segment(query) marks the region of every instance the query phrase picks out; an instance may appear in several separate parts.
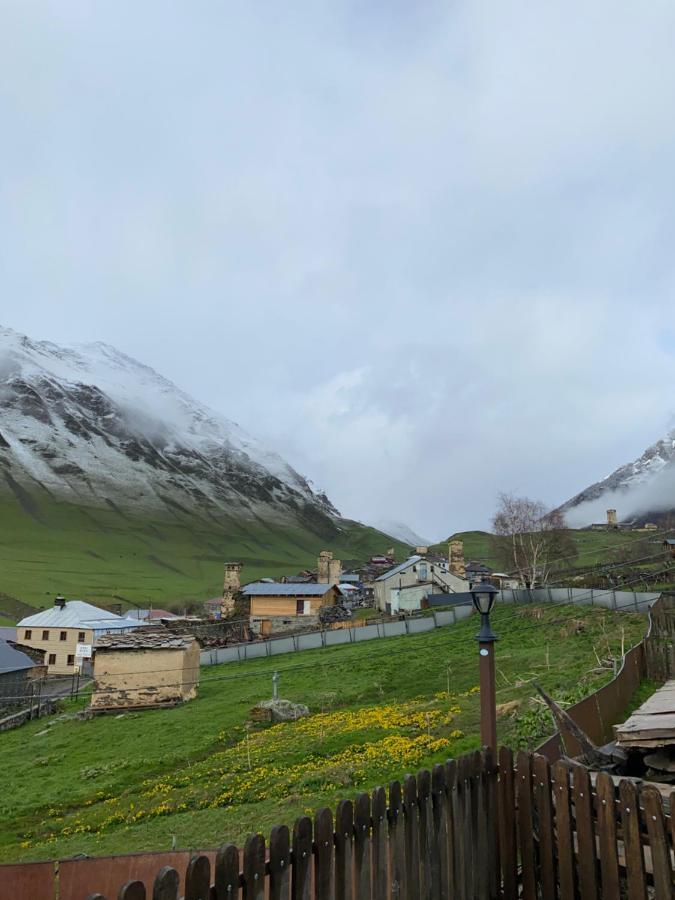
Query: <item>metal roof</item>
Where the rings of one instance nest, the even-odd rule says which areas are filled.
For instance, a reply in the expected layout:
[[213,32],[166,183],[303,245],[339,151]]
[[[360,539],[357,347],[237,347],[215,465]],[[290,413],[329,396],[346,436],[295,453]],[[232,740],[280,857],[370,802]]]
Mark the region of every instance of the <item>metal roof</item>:
[[11,646],[4,640],[0,640],[0,675],[4,674],[8,672],[27,669],[39,665],[24,653],[17,650]]
[[299,584],[265,583],[257,582],[248,585],[242,589],[242,593],[248,596],[323,596],[335,586],[328,584]]
[[88,622],[106,620],[121,620],[122,617],[83,601],[72,600],[66,602],[63,608],[55,605],[45,610],[38,612],[19,621],[18,627],[61,627],[65,628],[94,627],[93,625],[87,625]]
[[406,560],[379,576],[375,581],[382,581],[403,572],[405,570],[410,566],[418,562],[424,558],[419,555],[413,555]]

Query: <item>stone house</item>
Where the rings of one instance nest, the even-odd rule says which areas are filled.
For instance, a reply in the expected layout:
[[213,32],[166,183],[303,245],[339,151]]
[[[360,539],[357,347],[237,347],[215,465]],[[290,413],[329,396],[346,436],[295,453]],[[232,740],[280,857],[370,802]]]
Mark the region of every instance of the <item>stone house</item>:
[[0,707],[12,707],[20,705],[31,696],[34,686],[46,675],[46,668],[42,660],[44,654],[29,649],[27,653],[4,640],[0,640]]
[[334,606],[341,597],[337,585],[325,584],[311,584],[255,582],[244,587],[241,592],[248,602],[251,630],[257,634],[267,635],[304,626],[310,627],[318,624],[320,609],[325,606]]
[[44,652],[48,675],[66,675],[85,670],[89,665],[93,647],[100,636],[112,632],[123,632],[139,627],[140,623],[99,608],[86,602],[77,600],[67,601],[60,596],[55,599],[54,606],[24,618],[17,625],[17,642]]
[[187,634],[173,634],[164,629],[151,628],[120,634],[112,634],[101,637],[96,644],[93,666],[93,686],[91,704],[92,710],[110,710],[170,706],[196,697],[200,671],[200,644],[194,636]]
[[374,583],[375,606],[383,612],[394,613],[402,610],[411,611],[422,608],[426,596],[433,593],[459,593],[468,591],[468,582],[449,571],[449,565],[444,562],[440,564],[416,553],[403,562],[377,577]]

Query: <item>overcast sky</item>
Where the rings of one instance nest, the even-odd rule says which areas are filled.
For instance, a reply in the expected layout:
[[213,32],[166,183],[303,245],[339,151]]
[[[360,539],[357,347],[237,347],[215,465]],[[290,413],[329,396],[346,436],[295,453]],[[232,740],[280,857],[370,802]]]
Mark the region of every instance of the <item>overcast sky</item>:
[[516,491],[556,505],[638,454],[672,425],[675,408],[675,5],[664,0],[635,5],[610,2],[322,2],[33,2],[4,0],[0,8],[0,321],[35,338],[64,342],[103,340],[146,362],[274,447],[329,495],[344,513],[366,521],[401,520],[430,538],[489,523],[499,491]]

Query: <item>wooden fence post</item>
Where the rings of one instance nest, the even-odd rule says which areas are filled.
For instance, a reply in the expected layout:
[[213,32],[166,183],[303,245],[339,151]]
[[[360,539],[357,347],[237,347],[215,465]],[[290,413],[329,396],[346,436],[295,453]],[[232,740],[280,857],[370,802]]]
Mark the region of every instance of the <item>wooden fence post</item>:
[[215,900],[239,900],[240,893],[239,889],[240,863],[240,856],[238,848],[231,843],[220,847],[217,852],[215,863],[215,883],[214,888]]
[[264,900],[265,892],[265,838],[259,834],[253,834],[247,839],[244,848],[243,871],[243,900]]
[[471,822],[471,793],[470,789],[471,771],[471,758],[465,754],[457,760],[457,768],[455,828],[456,843],[455,850],[456,872],[456,889],[458,900],[473,900],[473,872]]
[[539,880],[541,887],[541,900],[556,900],[556,875],[551,781],[549,764],[546,758],[536,755],[533,764],[534,794],[538,828],[538,848]]
[[270,881],[269,890],[269,900],[290,900],[290,837],[288,828],[282,825],[273,827],[270,837],[269,864]]
[[565,762],[557,762],[554,767],[556,837],[560,891],[560,900],[575,900],[575,883],[574,844],[570,800],[569,767]]
[[[371,833],[370,829],[371,823],[371,799],[367,793],[362,793],[357,796],[354,809],[354,846],[353,850],[354,870],[354,884],[355,900],[371,900]],[[373,830],[372,841],[375,842],[375,834]]]
[[146,900],[146,892],[144,884],[141,881],[135,880],[126,883],[120,890],[118,896],[118,900]]
[[210,862],[207,856],[195,856],[190,859],[186,872],[185,885],[185,895],[184,900],[209,900],[210,896]]
[[619,868],[617,845],[615,791],[613,779],[608,773],[598,772],[595,788],[598,812],[597,816],[598,828],[601,880],[603,897],[620,896]]
[[313,831],[312,820],[305,816],[296,820],[293,830],[292,849],[292,868],[291,891],[292,900],[310,900],[312,873],[311,867],[312,861],[312,835]]
[[445,770],[443,765],[435,764],[432,771],[432,786],[431,790],[432,806],[432,841],[431,854],[432,858],[431,875],[431,897],[435,900],[449,900],[448,889],[448,866],[447,851],[448,847],[446,826],[445,781]]
[[597,874],[597,862],[593,815],[592,793],[588,770],[584,766],[576,765],[572,769],[573,797],[576,827],[579,889],[581,900],[597,900],[598,893]]
[[315,818],[314,832],[316,849],[315,854],[315,871],[314,875],[315,887],[315,900],[333,900],[334,876],[334,840],[332,820],[332,812],[327,808],[323,808],[317,811]]
[[448,760],[444,765],[445,787],[445,816],[446,838],[447,874],[447,895],[452,900],[460,895],[457,880],[457,871],[455,854],[456,850],[456,836],[455,817],[457,794],[457,764],[455,760]]
[[518,835],[521,859],[523,900],[536,900],[535,853],[533,831],[532,800],[532,758],[528,752],[521,750],[517,755],[516,783],[518,815]]
[[517,858],[514,775],[513,755],[510,749],[502,747],[499,751],[498,810],[499,828],[499,848],[501,875],[501,883],[504,900],[517,900]]
[[[655,892],[655,896],[667,898],[674,892],[673,873],[668,838],[665,828],[661,795],[655,787],[647,786],[641,791],[641,800],[644,806],[643,816],[648,832]],[[672,809],[671,816],[675,813]]]
[[335,820],[335,900],[352,900],[353,884],[352,845],[354,818],[352,800],[343,800],[338,803]]
[[402,791],[400,783],[396,781],[389,784],[389,817],[388,821],[389,837],[389,861],[391,894],[392,900],[399,900],[399,898],[407,898],[406,867],[405,852],[406,854],[402,799]]
[[644,900],[646,892],[645,872],[640,833],[639,799],[635,785],[627,780],[621,780],[619,787],[619,796],[624,846],[628,900]]
[[388,893],[387,832],[386,816],[387,812],[386,793],[383,787],[379,787],[374,790],[372,797],[372,860],[373,900],[386,900]]
[[166,866],[161,869],[157,875],[154,882],[152,900],[179,900],[179,875],[177,871],[170,867]]
[[433,815],[431,805],[431,776],[429,770],[419,770],[417,778],[419,841],[420,867],[420,891],[419,895],[422,900],[430,900],[431,894],[432,845],[433,841],[431,831],[433,824]]

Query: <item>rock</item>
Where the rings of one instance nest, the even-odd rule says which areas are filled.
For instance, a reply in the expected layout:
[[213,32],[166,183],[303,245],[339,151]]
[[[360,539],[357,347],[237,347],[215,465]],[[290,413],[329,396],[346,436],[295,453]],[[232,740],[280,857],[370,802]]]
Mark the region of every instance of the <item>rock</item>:
[[279,700],[269,699],[261,702],[255,706],[251,712],[251,718],[257,721],[270,721],[275,722],[292,721],[309,715],[309,708],[302,704],[294,703],[288,700],[278,699]]

